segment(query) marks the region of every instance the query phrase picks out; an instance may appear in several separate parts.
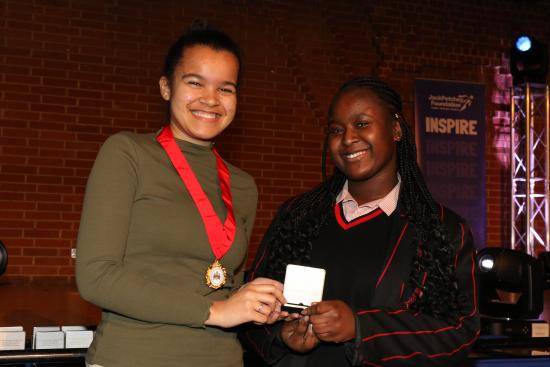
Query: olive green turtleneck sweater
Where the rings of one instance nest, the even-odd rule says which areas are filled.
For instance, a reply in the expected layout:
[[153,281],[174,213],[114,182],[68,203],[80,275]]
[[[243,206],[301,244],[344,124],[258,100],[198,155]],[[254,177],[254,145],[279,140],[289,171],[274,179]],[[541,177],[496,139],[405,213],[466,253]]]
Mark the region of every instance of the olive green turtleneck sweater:
[[[101,148],[88,181],[77,243],[76,277],[79,290],[83,297],[103,309],[102,320],[87,356],[87,362],[108,367],[134,367],[211,366],[236,367],[242,365],[241,348],[233,332],[205,326],[204,322],[209,316],[209,307],[213,301],[227,298],[230,291],[240,285],[248,241],[254,220],[257,200],[257,190],[252,177],[228,163],[237,229],[234,244],[220,262],[227,268],[229,280],[224,288],[214,291],[206,286],[204,273],[214,259],[200,215],[180,178],[156,138],[156,134],[136,134],[124,132],[110,137]],[[226,214],[218,181],[215,157],[210,148],[176,140],[223,224]]]

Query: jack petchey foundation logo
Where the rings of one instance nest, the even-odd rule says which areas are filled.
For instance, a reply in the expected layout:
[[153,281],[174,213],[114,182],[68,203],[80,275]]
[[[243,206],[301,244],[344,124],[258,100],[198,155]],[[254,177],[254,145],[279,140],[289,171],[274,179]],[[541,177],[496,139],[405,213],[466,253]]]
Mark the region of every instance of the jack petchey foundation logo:
[[[478,120],[452,117],[443,117],[425,116],[425,125],[426,133],[458,135],[478,135],[477,128]],[[466,110],[472,106],[474,99],[474,95],[462,94],[458,94],[454,96],[448,95],[432,95],[430,94],[428,98],[430,110],[448,111],[452,111],[451,115],[456,115],[456,112],[462,113],[462,115],[467,114]]]
[[441,95],[429,95],[428,99],[430,103],[430,108],[434,110],[462,111],[466,110],[468,108],[472,105],[474,99],[473,95],[460,94],[455,96]]

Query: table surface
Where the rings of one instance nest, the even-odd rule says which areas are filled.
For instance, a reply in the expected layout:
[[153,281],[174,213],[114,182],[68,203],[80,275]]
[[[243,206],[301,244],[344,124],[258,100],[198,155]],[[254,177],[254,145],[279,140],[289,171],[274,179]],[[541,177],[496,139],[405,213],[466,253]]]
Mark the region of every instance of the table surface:
[[0,326],[23,326],[28,340],[32,334],[33,326],[60,326],[77,325],[94,326],[99,323],[101,316],[101,310],[96,306],[82,299],[74,285],[43,285],[2,283],[0,280]]

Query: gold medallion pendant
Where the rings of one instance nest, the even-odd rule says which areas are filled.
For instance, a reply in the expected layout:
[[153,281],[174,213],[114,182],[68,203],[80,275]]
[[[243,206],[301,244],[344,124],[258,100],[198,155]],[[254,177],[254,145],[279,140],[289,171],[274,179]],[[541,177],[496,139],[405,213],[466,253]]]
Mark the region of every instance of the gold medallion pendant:
[[226,270],[217,259],[208,267],[208,268],[205,274],[206,283],[209,287],[213,289],[218,289],[222,287],[226,282],[227,275]]

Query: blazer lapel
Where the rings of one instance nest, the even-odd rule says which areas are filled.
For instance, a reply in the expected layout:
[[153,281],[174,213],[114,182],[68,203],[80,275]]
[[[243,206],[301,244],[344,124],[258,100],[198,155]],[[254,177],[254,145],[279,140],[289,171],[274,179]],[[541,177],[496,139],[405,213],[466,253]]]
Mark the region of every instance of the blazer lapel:
[[394,305],[398,303],[400,298],[402,283],[408,279],[411,270],[412,260],[415,249],[411,247],[413,240],[413,225],[409,222],[397,211],[392,217],[388,250],[385,262],[381,272],[378,276],[371,307],[380,307]]

